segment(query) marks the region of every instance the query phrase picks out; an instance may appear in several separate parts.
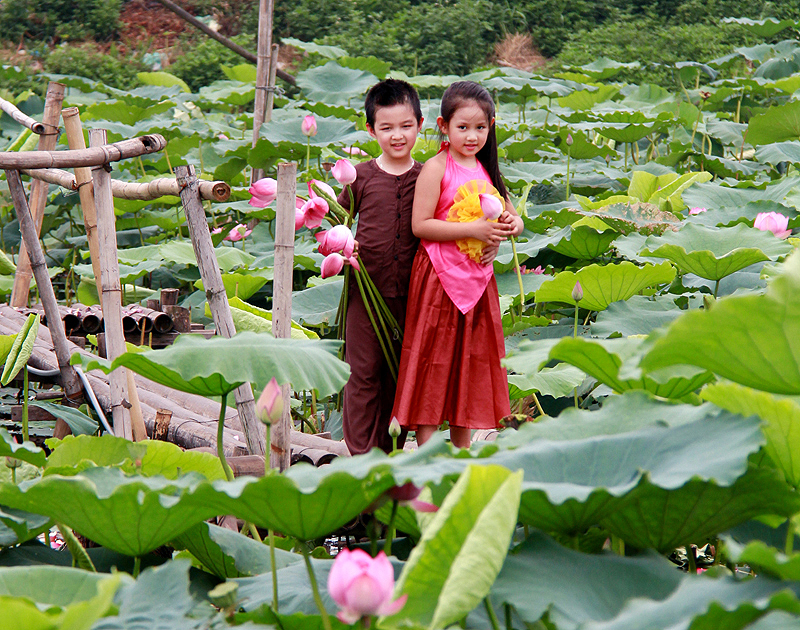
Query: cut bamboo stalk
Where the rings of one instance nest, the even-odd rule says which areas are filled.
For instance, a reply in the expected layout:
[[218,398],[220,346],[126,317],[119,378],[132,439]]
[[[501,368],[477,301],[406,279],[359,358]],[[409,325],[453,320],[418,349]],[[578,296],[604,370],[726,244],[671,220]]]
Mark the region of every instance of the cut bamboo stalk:
[[[51,151],[55,149],[58,137],[58,124],[60,119],[65,90],[65,85],[54,82],[50,82],[47,90],[42,123],[47,130],[39,136],[38,151]],[[9,302],[11,306],[20,307],[27,305],[30,286],[32,276],[31,265],[24,241],[20,247],[12,292]],[[31,187],[29,206],[36,230],[37,240],[41,230],[47,198],[48,186],[45,182],[34,181]],[[18,156],[26,153],[17,153]]]
[[0,169],[16,169],[62,168],[89,167],[99,166],[115,161],[161,151],[166,147],[166,141],[164,137],[158,134],[152,134],[80,151],[40,151],[16,152],[0,152]]
[[62,386],[67,399],[76,401],[81,395],[82,389],[78,376],[70,364],[70,354],[65,333],[60,323],[60,317],[57,300],[49,277],[45,260],[34,222],[29,210],[21,179],[18,171],[6,170],[6,176],[22,235],[30,253],[32,273],[35,278],[44,310],[50,321],[58,323],[49,329],[62,379]]
[[272,89],[268,90],[265,116],[264,121],[267,122],[271,121],[272,112],[274,103],[276,80],[276,75],[278,62],[279,48],[279,44],[273,44],[271,54],[269,80],[268,85]]
[[[236,332],[233,320],[215,253],[204,210],[197,191],[197,180],[193,165],[176,167],[177,180],[181,188],[181,197],[195,254],[209,305],[218,335],[228,338],[232,337]],[[250,383],[245,383],[234,391],[237,408],[250,453],[256,455],[264,455],[266,451],[265,429],[256,416],[255,403]]]
[[[167,178],[159,178],[146,183],[128,182],[112,179],[112,193],[114,198],[138,200],[154,200],[164,196],[179,196],[180,191],[175,179]],[[72,191],[78,190],[79,183],[73,175],[67,171],[56,169],[21,169],[23,173],[33,178],[57,185]],[[202,199],[218,202],[229,200],[231,190],[229,184],[221,181],[211,181],[199,180],[199,190]],[[65,108],[64,113],[64,122],[66,129],[68,117],[67,111],[74,108]]]
[[[103,165],[92,169],[95,202],[98,218],[98,234],[100,265],[100,282],[107,357],[111,362],[126,351],[122,322],[121,303],[121,287],[119,273],[113,200],[111,193],[110,175]],[[127,391],[129,381],[126,368],[118,368],[109,375],[113,428],[116,435],[128,439],[134,439],[131,415],[129,409],[133,406],[125,401],[130,399],[131,391]],[[90,146],[101,147],[106,144],[106,130],[92,128],[89,132]],[[142,439],[141,432],[143,426],[136,429],[138,439]],[[135,386],[132,390],[135,396]]]
[[[291,328],[292,278],[294,263],[294,226],[297,165],[293,162],[278,164],[274,271],[273,280],[273,335],[277,338],[290,338]],[[284,405],[281,420],[273,425],[271,432],[270,467],[285,470],[290,466],[290,438],[291,424],[290,417],[289,384],[281,385]]]
[[[267,103],[267,96],[270,90],[269,81],[272,50],[272,41],[274,0],[259,0],[258,36],[257,45],[257,69],[256,74],[254,111],[252,137],[252,146],[255,147],[259,137],[261,125],[265,122]],[[251,176],[251,183],[263,177],[263,169],[253,169]]]
[[46,130],[46,126],[41,122],[39,122],[23,113],[14,105],[4,99],[0,98],[0,109],[10,116],[15,121],[29,129],[34,133],[38,135],[44,134]]

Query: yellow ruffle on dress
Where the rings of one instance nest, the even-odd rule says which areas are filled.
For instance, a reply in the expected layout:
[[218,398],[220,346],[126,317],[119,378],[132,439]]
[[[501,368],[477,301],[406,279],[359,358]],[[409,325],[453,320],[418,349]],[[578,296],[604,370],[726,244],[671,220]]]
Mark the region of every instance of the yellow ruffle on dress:
[[[484,217],[480,202],[480,194],[491,194],[504,203],[503,199],[495,188],[486,181],[477,179],[469,181],[458,187],[452,207],[448,211],[447,220],[454,222],[471,222]],[[464,238],[455,241],[460,251],[476,262],[480,262],[481,256],[486,243],[474,238]],[[491,219],[492,223],[498,219]]]

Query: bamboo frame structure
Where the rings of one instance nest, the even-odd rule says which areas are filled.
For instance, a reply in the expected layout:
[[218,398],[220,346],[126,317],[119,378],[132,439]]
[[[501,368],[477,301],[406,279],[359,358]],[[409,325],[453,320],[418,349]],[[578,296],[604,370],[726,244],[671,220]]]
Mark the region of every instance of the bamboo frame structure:
[[[193,165],[175,167],[177,180],[181,188],[181,198],[189,229],[191,239],[209,306],[218,334],[227,338],[232,337],[236,332],[225,289],[217,261],[208,225],[197,188],[198,184]],[[234,391],[238,413],[250,453],[254,455],[265,455],[266,451],[265,431],[256,414],[254,397],[250,383],[245,383]]]
[[[42,124],[46,129],[50,129],[50,133],[44,132],[39,136],[38,150],[43,151],[51,151],[55,149],[58,137],[58,125],[61,115],[61,110],[66,88],[63,84],[51,81],[48,86],[45,101]],[[32,276],[31,263],[24,241],[20,247],[12,292],[9,302],[12,306],[18,307],[27,305]],[[38,181],[31,186],[29,208],[35,225],[37,237],[41,230],[47,198],[48,188],[46,183]]]
[[8,170],[89,167],[101,166],[111,162],[161,151],[166,147],[167,143],[164,137],[158,134],[151,134],[83,150],[57,151],[0,152],[0,169]]
[[0,109],[18,123],[29,129],[34,133],[38,135],[44,134],[46,130],[45,124],[37,121],[19,110],[15,105],[4,99],[0,98]]
[[[274,274],[273,275],[273,335],[277,338],[290,338],[291,328],[292,278],[294,263],[294,227],[297,165],[293,162],[278,164]],[[273,426],[271,432],[270,467],[284,470],[290,466],[290,438],[291,428],[289,394],[289,385],[281,385],[284,406],[281,420]]]
[[[255,97],[252,136],[252,146],[255,147],[259,137],[261,125],[266,121],[267,101],[267,96],[270,90],[269,80],[272,49],[274,0],[259,0],[259,10],[257,52],[257,66],[255,88],[256,88]],[[264,172],[260,169],[253,169],[251,176],[251,183],[261,178]]]

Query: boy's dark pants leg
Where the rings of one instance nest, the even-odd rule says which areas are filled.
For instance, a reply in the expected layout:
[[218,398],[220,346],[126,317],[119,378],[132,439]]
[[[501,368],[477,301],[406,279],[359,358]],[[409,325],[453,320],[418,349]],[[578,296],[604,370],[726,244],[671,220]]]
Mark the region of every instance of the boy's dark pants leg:
[[[344,437],[350,452],[354,455],[368,452],[372,447],[378,447],[387,452],[392,450],[392,440],[388,432],[396,387],[375,332],[357,288],[350,287],[350,297],[347,311],[345,360],[351,365],[351,376],[344,389],[343,419]],[[384,298],[387,305],[403,329],[407,298]],[[395,340],[394,345],[396,355],[399,361],[401,344]],[[398,448],[402,447],[406,434],[404,430],[398,441]]]

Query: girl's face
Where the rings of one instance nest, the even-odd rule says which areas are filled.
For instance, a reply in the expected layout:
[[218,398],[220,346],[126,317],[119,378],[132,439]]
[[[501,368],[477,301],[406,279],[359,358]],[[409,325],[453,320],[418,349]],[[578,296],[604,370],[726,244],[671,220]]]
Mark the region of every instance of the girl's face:
[[457,108],[449,121],[444,121],[441,115],[437,120],[441,131],[449,137],[450,149],[466,157],[474,157],[481,148],[485,145],[491,125],[495,120],[489,120],[483,108],[476,101],[466,101]]

